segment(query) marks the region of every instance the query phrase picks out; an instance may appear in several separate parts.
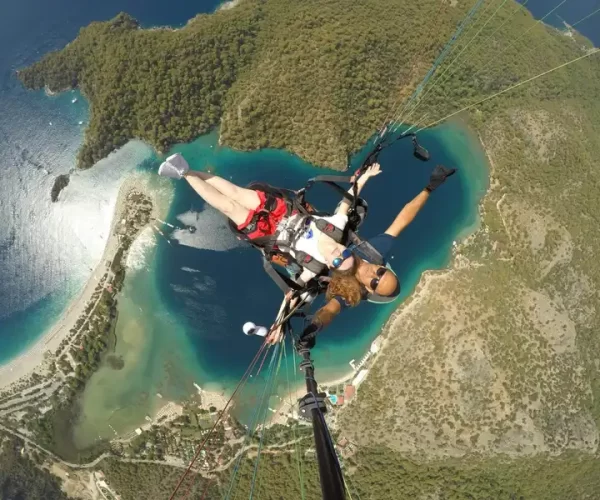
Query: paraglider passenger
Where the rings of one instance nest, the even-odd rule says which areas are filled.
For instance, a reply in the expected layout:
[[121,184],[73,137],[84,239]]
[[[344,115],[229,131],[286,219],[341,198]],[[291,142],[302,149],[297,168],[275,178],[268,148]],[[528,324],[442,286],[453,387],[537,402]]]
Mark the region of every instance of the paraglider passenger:
[[[285,199],[276,197],[257,189],[242,188],[225,179],[209,173],[190,170],[188,163],[180,154],[175,154],[166,159],[159,168],[159,175],[177,179],[185,179],[196,192],[209,204],[231,220],[239,232],[243,231],[246,237],[251,241],[277,234],[277,238],[285,238],[293,244],[289,250],[290,255],[295,258],[300,254],[304,256],[300,265],[304,264],[302,272],[296,279],[298,283],[305,284],[318,274],[308,267],[306,256],[310,256],[311,260],[319,262],[324,269],[331,268],[335,259],[345,247],[317,227],[317,221],[324,220],[328,226],[343,231],[348,223],[348,212],[351,204],[344,198],[332,216],[311,216],[309,224],[305,225],[301,215],[292,213]],[[367,169],[357,182],[357,191],[359,194],[368,180],[380,173],[379,164],[374,164]]]
[[[412,222],[425,204],[433,191],[440,187],[456,170],[437,165],[431,175],[428,185],[411,201],[403,207],[386,231],[357,246],[350,246],[341,250],[332,263],[331,279],[326,294],[326,304],[316,312],[310,325],[306,328],[301,337],[301,344],[310,347],[314,345],[316,334],[325,327],[341,312],[348,307],[355,307],[363,300],[378,302],[389,302],[400,294],[400,280],[387,265],[387,259],[396,237]],[[278,341],[280,332],[274,331],[270,338],[271,343]]]

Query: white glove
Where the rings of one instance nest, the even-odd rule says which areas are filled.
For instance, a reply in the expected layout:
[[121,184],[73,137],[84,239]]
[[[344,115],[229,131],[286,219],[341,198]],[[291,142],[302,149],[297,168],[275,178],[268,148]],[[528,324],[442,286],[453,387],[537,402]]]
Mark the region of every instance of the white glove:
[[165,162],[163,162],[159,168],[158,173],[159,175],[175,179],[181,179],[185,173],[189,171],[189,166],[187,162],[181,154],[177,153],[167,158]]

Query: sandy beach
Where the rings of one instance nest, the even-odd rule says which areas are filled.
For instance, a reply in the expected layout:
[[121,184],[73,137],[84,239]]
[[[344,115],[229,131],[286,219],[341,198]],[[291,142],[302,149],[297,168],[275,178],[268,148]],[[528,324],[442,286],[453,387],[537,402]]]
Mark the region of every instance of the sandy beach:
[[44,376],[54,353],[59,347],[62,341],[67,337],[79,318],[84,312],[86,306],[94,292],[99,281],[107,270],[107,262],[111,262],[118,247],[118,239],[114,230],[124,208],[126,194],[131,188],[139,184],[138,174],[131,174],[122,183],[115,203],[109,236],[102,257],[86,283],[75,299],[70,304],[56,324],[43,335],[25,352],[0,367],[0,392],[8,389],[20,379],[36,373]]
[[[300,385],[286,394],[280,399],[280,403],[274,408],[275,412],[269,422],[269,425],[281,424],[285,425],[290,416],[296,416],[298,409],[298,400],[304,396],[307,393],[304,380]],[[351,370],[345,374],[335,379],[319,380],[319,387],[329,387],[348,382],[357,374]]]
[[[370,358],[368,365],[372,366],[379,361],[379,357],[386,351],[387,343],[390,332],[395,328],[397,324],[402,322],[405,315],[407,314],[415,307],[430,293],[431,283],[438,279],[442,279],[452,272],[452,269],[438,271],[424,271],[421,281],[413,292],[396,311],[394,311],[382,329],[381,336],[381,342],[379,351]],[[280,403],[274,408],[275,412],[270,420],[269,425],[282,424],[286,424],[289,417],[296,416],[298,409],[298,400],[306,394],[306,389],[303,381],[297,388],[291,391],[281,398]],[[319,387],[329,387],[345,383],[350,383],[357,374],[357,371],[351,370],[336,379],[319,380]],[[343,410],[342,406],[339,410]]]

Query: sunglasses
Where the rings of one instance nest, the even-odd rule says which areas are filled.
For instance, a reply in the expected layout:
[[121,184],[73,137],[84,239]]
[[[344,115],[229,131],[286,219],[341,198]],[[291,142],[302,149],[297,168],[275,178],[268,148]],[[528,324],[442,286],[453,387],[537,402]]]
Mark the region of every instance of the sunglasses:
[[341,256],[334,258],[332,262],[332,266],[334,269],[338,269],[342,264],[347,259],[352,256],[352,252],[348,249],[346,248],[341,254]]
[[371,280],[370,283],[370,288],[374,291],[375,291],[379,284],[380,280],[388,270],[386,267],[381,267],[377,270],[376,275],[376,277]]

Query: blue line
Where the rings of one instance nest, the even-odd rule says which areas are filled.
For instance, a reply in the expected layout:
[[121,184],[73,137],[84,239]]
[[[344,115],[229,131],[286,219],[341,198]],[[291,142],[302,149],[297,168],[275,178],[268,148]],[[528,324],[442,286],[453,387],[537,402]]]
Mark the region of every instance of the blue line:
[[[253,497],[259,463],[263,444],[263,440],[266,433],[265,427],[267,415],[267,411],[265,410],[262,425],[262,430],[254,469],[249,500],[252,500]],[[275,377],[272,377],[270,381],[270,388],[267,397],[271,395],[275,380]],[[277,374],[279,369],[281,358],[281,348],[280,353]],[[282,343],[278,343],[276,348],[280,348],[281,344]]]
[[[259,412],[262,407],[264,401],[264,397],[272,375],[276,355],[279,345],[279,343],[273,353],[269,365],[267,377],[267,381],[259,402],[252,416],[252,424],[244,441],[242,444],[242,450],[247,445],[259,419]],[[229,489],[225,498],[226,500],[230,498],[233,488],[234,488],[236,476],[245,453],[242,451],[238,457],[235,464]]]

